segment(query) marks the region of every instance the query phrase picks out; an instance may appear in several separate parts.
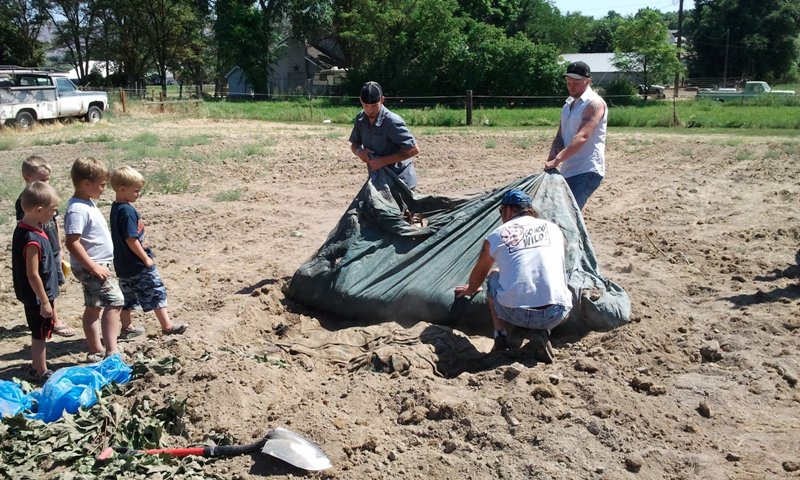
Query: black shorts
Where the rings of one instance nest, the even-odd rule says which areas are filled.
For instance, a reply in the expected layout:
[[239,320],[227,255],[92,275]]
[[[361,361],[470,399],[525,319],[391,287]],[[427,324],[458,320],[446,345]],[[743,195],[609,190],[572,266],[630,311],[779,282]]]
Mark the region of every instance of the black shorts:
[[[54,328],[54,322],[52,316],[49,318],[42,317],[40,313],[40,306],[36,304],[34,305],[25,305],[25,314],[27,322],[32,334],[32,338],[39,340],[50,339]],[[52,308],[53,306],[53,301],[49,301]]]

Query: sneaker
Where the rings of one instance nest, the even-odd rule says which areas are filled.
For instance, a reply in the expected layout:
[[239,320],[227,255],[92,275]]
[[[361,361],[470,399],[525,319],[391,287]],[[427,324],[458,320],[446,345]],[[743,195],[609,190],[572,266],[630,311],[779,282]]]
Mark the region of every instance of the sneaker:
[[547,330],[535,330],[530,340],[530,345],[535,359],[546,364],[552,364],[554,360],[554,354],[552,349],[552,345],[549,339],[549,334]]
[[144,327],[140,326],[132,327],[127,329],[123,329],[120,333],[118,337],[118,341],[127,341],[139,336],[144,335],[145,331]]
[[509,344],[507,335],[500,335],[495,338],[493,348],[492,346],[491,352],[505,351],[510,349],[511,345]]
[[186,330],[188,328],[188,324],[184,323],[175,324],[169,329],[165,329],[161,331],[165,335],[170,335],[183,334]]

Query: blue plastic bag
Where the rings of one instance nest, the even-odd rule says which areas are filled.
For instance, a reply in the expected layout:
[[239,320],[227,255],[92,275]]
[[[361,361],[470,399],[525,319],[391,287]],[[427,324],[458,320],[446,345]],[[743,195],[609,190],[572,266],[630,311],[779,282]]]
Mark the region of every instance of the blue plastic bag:
[[8,381],[0,380],[0,417],[13,416],[22,411],[28,410],[32,407],[32,402],[29,396],[24,394],[20,387],[16,383]]
[[120,355],[113,355],[98,363],[87,366],[77,366],[60,369],[53,374],[44,385],[41,391],[32,392],[31,396],[38,404],[38,412],[27,417],[41,420],[47,423],[57,420],[66,412],[72,414],[76,413],[80,407],[87,408],[97,403],[98,399],[97,395],[104,385],[113,382],[120,384],[126,383],[130,380],[132,368],[121,361]]
[[57,420],[66,412],[72,414],[76,413],[80,407],[87,408],[98,402],[97,394],[106,385],[112,382],[123,384],[130,381],[132,368],[122,361],[120,355],[114,355],[92,365],[61,368],[51,376],[40,390],[24,395],[19,387],[12,382],[0,381],[0,415],[5,416],[12,416],[22,411],[31,411],[33,402],[38,405],[36,413],[25,415],[29,418],[41,420],[47,423]]

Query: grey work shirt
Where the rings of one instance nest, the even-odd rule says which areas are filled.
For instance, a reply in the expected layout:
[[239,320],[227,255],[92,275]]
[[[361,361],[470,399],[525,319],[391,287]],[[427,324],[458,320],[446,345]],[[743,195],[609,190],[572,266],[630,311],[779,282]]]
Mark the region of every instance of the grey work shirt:
[[[370,158],[380,157],[392,154],[404,148],[411,148],[416,145],[416,141],[402,118],[382,105],[374,125],[370,125],[369,119],[363,111],[356,116],[353,129],[349,138],[350,142],[372,151]],[[417,183],[417,177],[412,158],[410,158],[383,168],[391,168],[409,188],[414,189]]]

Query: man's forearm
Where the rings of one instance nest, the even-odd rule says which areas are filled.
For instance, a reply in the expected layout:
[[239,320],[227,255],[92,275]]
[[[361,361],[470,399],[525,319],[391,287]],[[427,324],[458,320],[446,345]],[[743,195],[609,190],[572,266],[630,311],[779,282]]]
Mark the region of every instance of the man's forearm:
[[374,158],[377,168],[382,168],[386,166],[398,163],[415,156],[420,152],[416,145],[413,147],[400,150],[392,154],[380,157]]

